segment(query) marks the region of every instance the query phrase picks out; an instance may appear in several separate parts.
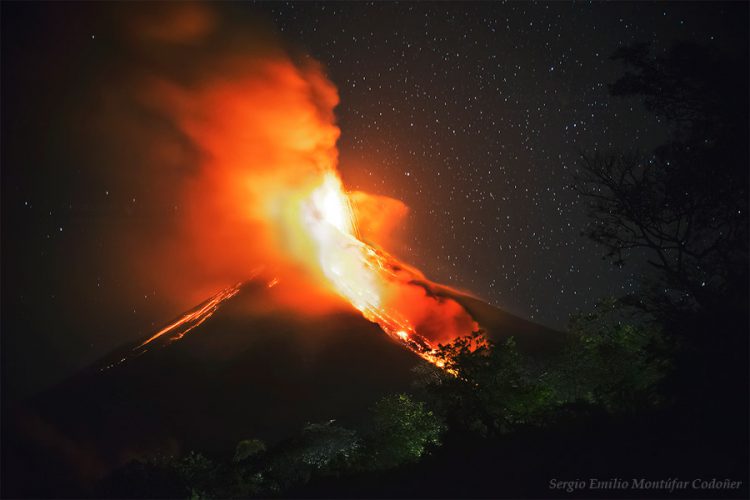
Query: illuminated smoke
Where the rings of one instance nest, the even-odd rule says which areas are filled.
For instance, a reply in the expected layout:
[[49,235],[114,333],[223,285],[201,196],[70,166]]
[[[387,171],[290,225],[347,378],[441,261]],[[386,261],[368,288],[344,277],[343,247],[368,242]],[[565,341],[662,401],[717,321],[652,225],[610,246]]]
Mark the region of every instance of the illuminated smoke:
[[[169,5],[130,19],[128,41],[142,63],[124,83],[108,89],[111,97],[123,99],[166,124],[169,132],[148,138],[144,145],[154,168],[180,164],[183,172],[168,188],[176,200],[176,229],[150,236],[149,251],[139,254],[142,272],[152,281],[163,279],[162,286],[183,294],[207,294],[246,277],[260,265],[274,273],[269,288],[278,305],[303,313],[316,313],[349,304],[399,342],[428,359],[434,345],[471,332],[478,326],[456,301],[433,294],[424,275],[400,262],[381,248],[390,229],[407,213],[401,201],[346,190],[337,169],[339,132],[333,114],[339,95],[318,64],[307,57],[291,58],[270,35],[250,37],[219,17],[202,5]],[[291,286],[277,287],[279,281]]]

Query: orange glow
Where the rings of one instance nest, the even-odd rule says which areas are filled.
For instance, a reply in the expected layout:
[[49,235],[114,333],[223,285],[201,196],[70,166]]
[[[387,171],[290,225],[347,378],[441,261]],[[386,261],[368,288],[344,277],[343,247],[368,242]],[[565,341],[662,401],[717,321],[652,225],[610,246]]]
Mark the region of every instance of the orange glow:
[[[170,126],[167,134],[147,144],[156,169],[170,165],[184,173],[174,211],[179,229],[160,240],[149,240],[149,254],[139,260],[144,276],[165,280],[164,289],[182,297],[189,293],[194,299],[247,276],[258,266],[264,266],[274,278],[266,286],[276,305],[304,314],[316,314],[351,306],[379,325],[391,338],[432,362],[433,347],[477,329],[475,321],[456,301],[433,292],[432,285],[420,272],[404,264],[383,249],[409,209],[400,201],[382,196],[347,191],[339,175],[337,141],[340,134],[333,111],[339,100],[337,90],[314,60],[294,61],[276,46],[260,47],[236,34],[222,46],[220,23],[211,13],[193,7],[176,17],[163,36],[147,31],[137,41],[160,49],[140,52],[156,58],[135,81],[138,94],[133,99]],[[209,317],[220,302],[228,298],[229,288],[197,310],[166,327],[140,346],[178,331],[184,333]],[[192,60],[194,46],[204,39],[211,41],[210,58]],[[172,58],[178,53],[191,64],[174,64]],[[122,92],[132,92],[130,80]]]
[[[308,265],[318,265],[329,285],[369,320],[378,324],[390,336],[428,361],[435,363],[433,346],[425,331],[417,331],[418,320],[424,326],[425,315],[429,321],[438,322],[431,340],[451,340],[456,334],[469,334],[476,326],[465,311],[455,302],[443,302],[439,315],[427,310],[432,305],[433,309],[441,303],[418,293],[421,289],[412,283],[413,278],[423,278],[419,272],[409,269],[387,253],[360,240],[356,216],[350,195],[345,191],[342,182],[334,170],[323,173],[321,183],[299,203],[299,213],[293,210],[292,214],[302,219],[301,228],[312,241],[314,249],[314,262],[307,261]],[[466,331],[456,332],[454,326],[440,317],[452,313],[458,318],[463,315]],[[364,214],[371,220],[377,219],[378,213],[370,211]],[[375,227],[384,225],[375,221]],[[360,198],[367,195],[359,193]]]
[[212,316],[222,302],[236,295],[239,291],[240,282],[237,285],[224,289],[196,308],[162,329],[135,348],[138,349],[165,335],[172,334],[167,337],[169,343],[178,340],[191,330],[195,328]]
[[170,344],[184,337],[187,333],[201,325],[215,313],[222,303],[238,294],[242,283],[237,284],[226,288],[217,293],[206,301],[157,332],[140,344],[132,349],[130,352],[118,360],[103,367],[98,371],[103,371],[114,367],[132,358],[137,357],[146,352],[151,344],[157,340],[161,340],[160,345],[162,346]]

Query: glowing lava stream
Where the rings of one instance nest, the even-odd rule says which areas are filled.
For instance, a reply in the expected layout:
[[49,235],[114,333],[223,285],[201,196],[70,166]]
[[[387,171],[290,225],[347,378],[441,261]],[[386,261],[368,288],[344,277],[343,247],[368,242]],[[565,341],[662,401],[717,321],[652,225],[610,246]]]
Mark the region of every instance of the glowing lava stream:
[[342,182],[335,172],[330,171],[324,174],[323,182],[302,204],[302,216],[317,249],[319,263],[323,273],[338,293],[346,299],[369,320],[377,324],[392,338],[428,361],[442,367],[442,363],[436,359],[434,349],[424,337],[418,334],[409,321],[396,311],[387,311],[383,306],[383,296],[388,279],[398,279],[391,263],[394,258],[360,240],[355,216],[349,196],[344,189]]
[[[393,340],[406,347],[427,361],[440,367],[444,364],[435,356],[435,350],[429,341],[417,332],[408,319],[397,310],[384,307],[388,287],[394,283],[403,283],[403,277],[398,275],[401,265],[395,258],[361,240],[351,200],[336,172],[328,171],[323,176],[322,183],[300,202],[298,215],[302,218],[303,225],[314,245],[315,256],[323,274],[337,292],[357,309],[367,319],[379,325]],[[160,330],[131,350],[130,354],[102,369],[107,369],[120,364],[130,358],[142,355],[154,344],[165,346],[179,339],[211,317],[223,302],[238,294],[242,282],[222,290],[195,308]],[[278,278],[273,278],[267,285],[270,289],[279,282]]]
[[129,354],[99,369],[100,372],[121,364],[131,358],[137,357],[145,353],[152,342],[161,339],[161,345],[164,346],[182,338],[189,332],[200,325],[212,316],[223,302],[233,297],[239,293],[242,283],[238,283],[220,291],[203,303],[160,330],[137,346],[132,349]]
[[219,292],[192,311],[186,314],[171,324],[165,327],[133,349],[137,350],[166,334],[173,333],[167,339],[168,344],[182,338],[187,333],[201,324],[214,314],[221,303],[237,294],[242,283],[238,283]]

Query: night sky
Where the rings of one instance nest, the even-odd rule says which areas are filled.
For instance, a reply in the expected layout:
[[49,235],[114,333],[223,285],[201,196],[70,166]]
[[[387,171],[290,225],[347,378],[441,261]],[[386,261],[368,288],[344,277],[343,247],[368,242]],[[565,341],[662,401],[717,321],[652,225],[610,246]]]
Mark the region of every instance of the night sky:
[[[608,58],[619,45],[651,41],[658,53],[679,39],[731,48],[747,45],[747,3],[568,3],[361,3],[234,4],[221,6],[234,18],[268,18],[288,44],[320,61],[339,91],[340,167],[347,186],[401,199],[412,209],[395,253],[434,280],[463,288],[506,310],[561,329],[572,312],[589,309],[600,298],[632,291],[638,265],[619,270],[601,258],[603,251],[580,235],[587,222],[581,202],[569,188],[579,152],[617,148],[649,149],[663,141],[666,131],[636,100],[611,99],[606,89],[624,70]],[[108,260],[115,243],[100,236],[102,228],[145,217],[172,220],[176,207],[138,205],[143,187],[121,171],[109,175],[106,165],[86,168],[92,157],[82,152],[70,119],[104,70],[118,64],[107,47],[111,20],[102,14],[103,6],[56,4],[25,5],[3,2],[2,224],[3,384],[22,393],[37,389],[96,359],[120,343],[137,338],[193,304],[179,304],[149,283],[127,283],[121,252]]]

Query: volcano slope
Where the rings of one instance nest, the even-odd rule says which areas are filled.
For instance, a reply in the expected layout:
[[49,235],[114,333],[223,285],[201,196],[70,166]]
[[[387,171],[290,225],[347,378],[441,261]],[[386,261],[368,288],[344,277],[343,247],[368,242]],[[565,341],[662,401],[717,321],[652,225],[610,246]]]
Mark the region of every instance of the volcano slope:
[[[425,361],[384,334],[381,329],[355,311],[308,317],[268,311],[268,283],[257,279],[225,290],[182,316],[155,335],[123,347],[59,385],[35,397],[27,409],[10,419],[15,430],[4,453],[5,477],[12,477],[15,486],[6,492],[20,496],[77,493],[110,470],[134,458],[158,453],[178,454],[192,449],[210,453],[231,450],[240,439],[257,438],[273,443],[298,431],[307,423],[335,419],[343,425],[355,425],[381,396],[410,389],[414,366]],[[560,333],[510,315],[475,299],[442,289],[433,293],[458,300],[495,338],[516,334],[521,349],[543,352],[560,343]],[[40,473],[51,477],[45,485],[35,480]]]

